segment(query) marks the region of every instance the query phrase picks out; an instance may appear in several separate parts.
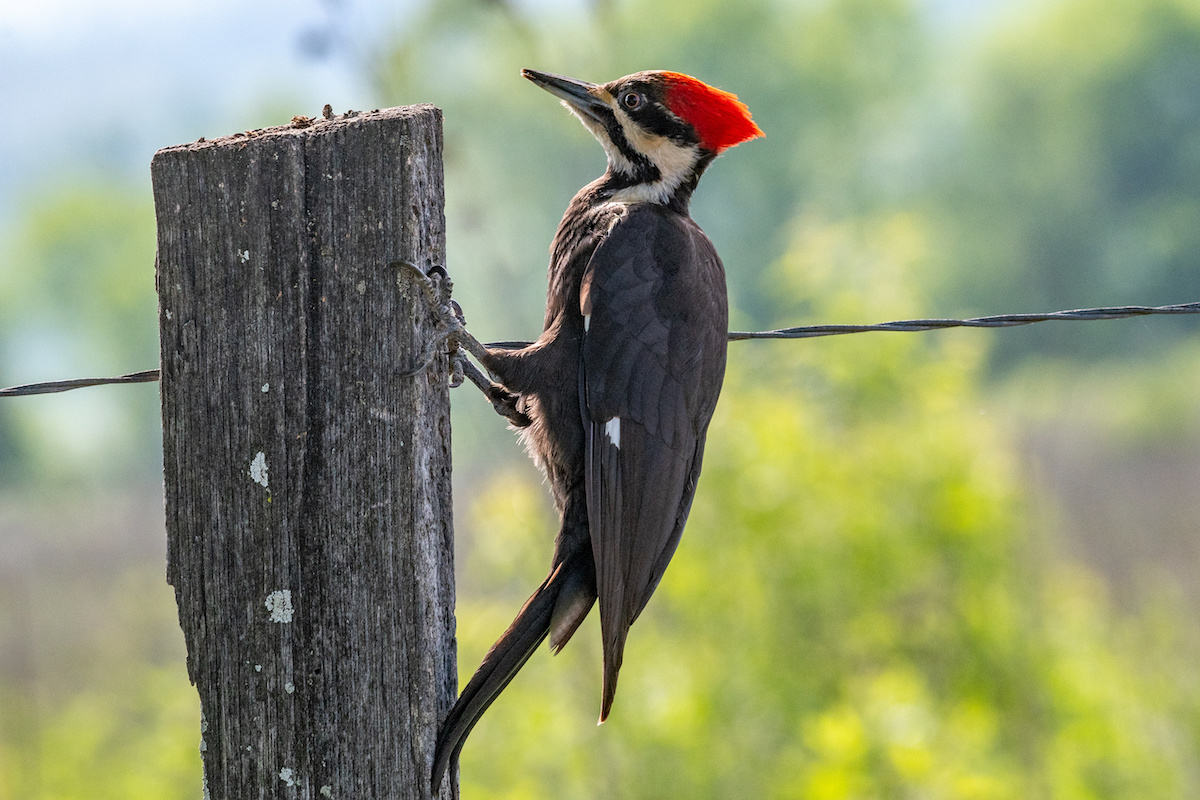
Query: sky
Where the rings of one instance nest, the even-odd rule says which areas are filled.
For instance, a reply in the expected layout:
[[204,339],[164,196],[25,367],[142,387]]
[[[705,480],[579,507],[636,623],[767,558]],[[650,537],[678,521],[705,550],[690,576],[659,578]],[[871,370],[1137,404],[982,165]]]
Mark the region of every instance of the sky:
[[[154,2],[146,0],[0,0],[0,105],[9,121],[0,128],[0,213],[11,207],[20,193],[47,183],[67,181],[80,170],[111,170],[148,179],[149,160],[160,147],[263,125],[283,123],[294,113],[316,114],[327,101],[337,109],[374,107],[374,96],[356,63],[389,26],[400,23],[407,0],[361,3],[350,0],[175,0]],[[267,108],[278,108],[277,118],[264,119]]]
[[[0,221],[13,212],[22,192],[52,187],[89,170],[147,181],[150,157],[160,147],[286,121],[294,114],[317,114],[327,101],[338,111],[375,108],[379,102],[360,67],[391,31],[402,25],[421,0],[7,0],[0,0],[0,104],[7,121],[0,129]],[[921,0],[933,17],[954,32],[1019,0]],[[516,0],[541,11],[548,0]]]
[[[0,127],[0,236],[11,236],[23,224],[23,210],[32,197],[51,195],[70,184],[118,181],[150,198],[149,162],[159,148],[289,121],[295,114],[317,115],[328,102],[338,114],[348,109],[368,110],[382,105],[368,78],[370,62],[427,0],[0,0],[0,111],[6,120]],[[953,41],[985,26],[996,14],[1032,0],[912,0],[924,7],[938,30]],[[534,14],[577,12],[594,0],[507,0]],[[41,355],[31,354],[29,360],[48,364]]]

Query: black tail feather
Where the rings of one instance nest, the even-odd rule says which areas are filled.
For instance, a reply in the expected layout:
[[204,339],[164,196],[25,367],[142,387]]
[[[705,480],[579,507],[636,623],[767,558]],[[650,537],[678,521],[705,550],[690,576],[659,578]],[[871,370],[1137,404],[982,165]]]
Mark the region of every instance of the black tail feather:
[[433,795],[437,794],[446,770],[455,766],[468,734],[490,705],[508,684],[549,633],[553,610],[563,583],[565,564],[560,564],[526,602],[509,628],[490,649],[479,668],[466,686],[442,725],[435,750],[432,777]]

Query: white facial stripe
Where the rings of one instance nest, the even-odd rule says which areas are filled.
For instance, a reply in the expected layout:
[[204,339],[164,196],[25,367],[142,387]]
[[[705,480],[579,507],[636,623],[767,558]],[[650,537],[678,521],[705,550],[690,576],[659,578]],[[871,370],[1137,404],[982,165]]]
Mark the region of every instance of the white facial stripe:
[[605,151],[609,164],[614,171],[627,175],[633,175],[635,171],[634,165],[620,151],[612,142],[605,128],[573,107],[570,103],[563,101],[562,105],[574,114],[599,142]]
[[[658,169],[660,177],[656,182],[640,184],[614,192],[612,202],[623,203],[652,202],[661,204],[666,202],[692,171],[700,156],[699,147],[695,145],[683,145],[667,137],[648,133],[637,124],[613,101],[611,107],[626,139],[635,151],[643,155]],[[576,116],[600,143],[605,151],[610,169],[614,172],[632,177],[638,172],[634,163],[622,153],[611,140],[605,128],[573,107],[564,100],[562,104]]]
[[615,447],[620,448],[620,417],[614,417],[605,423],[605,435]]
[[614,171],[629,176],[635,175],[635,165],[627,158],[620,151],[610,140],[606,132],[597,136],[605,151],[609,164]]
[[614,193],[612,199],[617,202],[650,202],[665,203],[674,192],[691,173],[700,156],[698,145],[682,145],[668,137],[647,133],[633,121],[618,107],[614,112],[624,134],[633,148],[647,157],[659,169],[660,179],[652,183],[637,185]]

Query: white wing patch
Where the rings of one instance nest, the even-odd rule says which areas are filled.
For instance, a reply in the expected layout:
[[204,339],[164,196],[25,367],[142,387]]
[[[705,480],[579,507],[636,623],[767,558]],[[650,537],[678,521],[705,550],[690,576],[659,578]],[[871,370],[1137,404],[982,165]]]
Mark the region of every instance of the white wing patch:
[[606,422],[604,430],[606,436],[615,447],[620,448],[620,417],[614,417]]

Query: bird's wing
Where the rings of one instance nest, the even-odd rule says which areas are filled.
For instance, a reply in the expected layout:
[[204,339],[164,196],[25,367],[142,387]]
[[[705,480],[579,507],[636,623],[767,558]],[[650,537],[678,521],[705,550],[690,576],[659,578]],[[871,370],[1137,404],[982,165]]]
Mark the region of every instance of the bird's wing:
[[707,428],[723,379],[727,326],[724,273],[712,244],[691,220],[659,206],[633,206],[595,251],[584,274],[580,298],[586,324],[580,371],[582,412],[586,445],[585,477],[589,526],[595,562],[605,661],[602,721],[611,705],[627,632],[655,589],[677,545],[691,504]]

